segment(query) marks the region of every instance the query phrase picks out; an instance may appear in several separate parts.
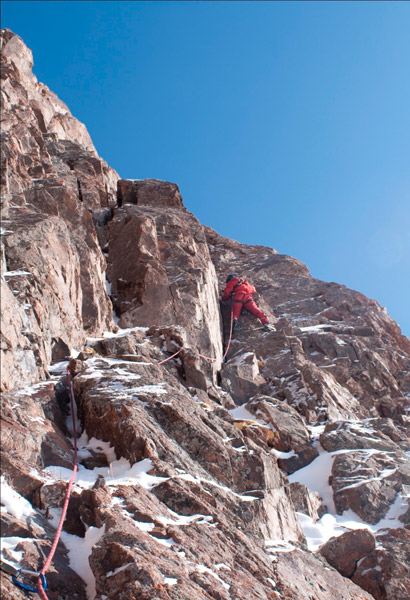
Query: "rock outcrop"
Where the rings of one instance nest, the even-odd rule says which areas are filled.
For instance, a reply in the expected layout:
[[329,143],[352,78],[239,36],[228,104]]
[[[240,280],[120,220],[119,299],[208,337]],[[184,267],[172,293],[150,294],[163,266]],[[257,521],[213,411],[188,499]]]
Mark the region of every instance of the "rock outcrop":
[[[193,215],[186,210],[176,185],[154,180],[129,182],[120,180],[118,185],[119,205],[108,227],[108,279],[111,283],[111,292],[115,311],[119,318],[119,326],[127,327],[148,325],[168,328],[168,335],[175,338],[185,349],[182,359],[186,383],[206,390],[209,382],[216,383],[216,370],[221,366],[222,350],[220,315],[216,272],[210,257],[204,229]],[[132,184],[132,194],[127,188]]]
[[[55,95],[32,75],[32,55],[19,37],[8,30],[2,32],[3,155],[2,302],[2,561],[38,572],[50,549],[73,465],[73,436],[66,369],[71,370],[77,415],[79,468],[57,552],[47,575],[49,597],[84,600],[272,600],[403,600],[409,596],[409,520],[410,342],[378,303],[340,285],[315,280],[301,263],[270,248],[242,245],[203,226],[184,206],[177,184],[155,180],[123,180],[98,157],[86,130]],[[218,303],[229,272],[235,272],[253,282],[259,293],[258,303],[276,325],[276,332],[268,332],[245,310],[230,341],[230,303]],[[11,600],[27,596],[2,572],[2,589]]]
[[3,318],[2,325],[2,388],[7,389],[36,382],[47,376],[47,367],[54,358],[70,348],[83,346],[87,335],[100,334],[112,325],[112,306],[105,289],[105,275],[106,263],[99,244],[96,225],[116,202],[116,182],[119,176],[98,157],[85,126],[72,116],[67,107],[44,85],[38,82],[31,70],[33,62],[31,53],[20,38],[7,29],[1,35],[2,153],[2,266],[1,291]]

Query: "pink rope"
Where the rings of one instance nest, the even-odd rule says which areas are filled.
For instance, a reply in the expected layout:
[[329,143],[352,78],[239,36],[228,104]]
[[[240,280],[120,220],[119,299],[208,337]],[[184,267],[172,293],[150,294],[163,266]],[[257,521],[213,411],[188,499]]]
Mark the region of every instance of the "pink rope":
[[159,365],[160,365],[170,360],[176,356],[182,351],[183,347],[181,347],[178,351],[169,357],[157,363]]
[[233,307],[231,307],[230,327],[230,333],[227,347],[225,352],[222,358],[222,361],[224,361],[226,357],[229,350],[232,338],[233,328]]
[[[69,388],[70,403],[71,409],[73,427],[74,447],[73,472],[67,487],[62,512],[53,543],[46,561],[40,573],[40,574],[45,575],[50,566],[58,544],[65,519],[68,507],[72,486],[75,480],[78,468],[77,459],[77,436],[75,415],[74,406],[75,402],[71,374],[68,367],[67,370],[67,377]],[[37,583],[38,592],[43,600],[49,600],[43,588],[40,576]]]
[[[77,453],[77,433],[74,407],[75,403],[71,374],[67,367],[67,378],[69,389],[70,402],[73,428],[74,448],[73,471],[72,475],[68,483],[61,515],[53,543],[48,556],[40,573],[41,575],[45,575],[51,564],[59,542],[69,503],[72,487],[75,480],[78,468]],[[44,590],[41,579],[39,576],[37,583],[38,593],[43,600],[49,600]],[[178,351],[169,357],[157,363],[159,365],[163,364],[175,357],[183,350],[182,346]],[[227,348],[222,360],[226,357],[228,351],[230,346],[232,335],[232,327],[233,321],[231,312],[231,322],[230,335]],[[213,361],[217,359],[198,354],[202,358]]]
[[[232,338],[233,328],[233,311],[231,307],[230,328],[230,333],[227,347],[225,352],[222,358],[222,362],[225,358],[229,350]],[[211,362],[215,362],[218,360],[215,358],[209,357],[195,352],[191,350],[192,354]],[[178,355],[183,349],[182,346],[178,351],[169,357],[157,363],[159,365],[163,364]]]
[[193,353],[197,356],[204,359],[209,361],[212,362],[216,362],[217,359],[215,358],[209,357],[201,354]]

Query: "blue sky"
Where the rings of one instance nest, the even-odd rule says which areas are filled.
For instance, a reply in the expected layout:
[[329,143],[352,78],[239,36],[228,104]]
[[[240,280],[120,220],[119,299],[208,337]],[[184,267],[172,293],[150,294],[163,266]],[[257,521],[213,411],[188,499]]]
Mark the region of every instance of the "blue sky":
[[409,337],[410,333],[410,28],[410,2],[205,2],[11,1],[2,1],[2,25],[19,34],[34,53],[34,74],[65,101],[74,115],[86,124],[99,154],[125,178],[156,178],[177,182],[187,206],[202,223],[242,243],[267,245],[305,262],[314,277],[347,285],[380,302]]

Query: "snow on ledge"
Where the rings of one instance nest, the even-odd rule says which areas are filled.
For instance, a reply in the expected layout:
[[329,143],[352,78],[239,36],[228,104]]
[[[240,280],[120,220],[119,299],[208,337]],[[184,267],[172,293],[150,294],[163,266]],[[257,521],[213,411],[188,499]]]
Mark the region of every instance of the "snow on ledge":
[[35,512],[30,503],[7,483],[3,475],[0,480],[1,485],[0,488],[0,501],[3,506],[1,508],[1,513],[7,513],[19,519],[30,516]]
[[[132,465],[125,457],[114,461],[107,467],[98,467],[91,470],[79,465],[75,483],[79,488],[88,489],[92,487],[97,479],[98,475],[102,475],[104,478],[108,487],[127,486],[140,485],[148,490],[170,478],[150,475],[147,472],[153,468],[151,459],[144,459]],[[67,481],[71,478],[72,470],[61,466],[49,466],[44,469],[57,479],[61,479]]]
[[329,328],[329,324],[319,324],[315,325],[302,327],[299,327],[300,331],[305,332],[314,332],[324,328]]
[[[86,584],[87,596],[88,600],[95,600],[96,594],[96,584],[95,577],[90,567],[89,560],[93,548],[103,536],[105,532],[105,523],[101,528],[93,527],[89,527],[86,532],[84,538],[68,533],[63,530],[61,533],[61,538],[68,551],[70,567],[80,576]],[[57,527],[62,510],[50,509],[50,513],[53,517],[52,521],[54,526]]]
[[17,270],[13,271],[7,271],[3,273],[4,277],[13,277],[18,276],[31,275],[31,273],[27,271],[20,270]]

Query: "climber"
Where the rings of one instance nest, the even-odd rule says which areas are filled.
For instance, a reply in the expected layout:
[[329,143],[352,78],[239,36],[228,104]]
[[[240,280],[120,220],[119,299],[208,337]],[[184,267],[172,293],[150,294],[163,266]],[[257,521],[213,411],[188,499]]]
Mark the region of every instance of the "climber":
[[242,310],[244,308],[261,320],[265,330],[273,332],[277,329],[270,323],[268,318],[258,307],[253,298],[253,296],[256,292],[255,288],[244,279],[238,278],[235,274],[231,274],[227,277],[226,286],[221,299],[223,302],[232,299],[233,330],[235,328]]

